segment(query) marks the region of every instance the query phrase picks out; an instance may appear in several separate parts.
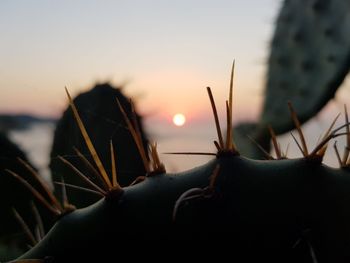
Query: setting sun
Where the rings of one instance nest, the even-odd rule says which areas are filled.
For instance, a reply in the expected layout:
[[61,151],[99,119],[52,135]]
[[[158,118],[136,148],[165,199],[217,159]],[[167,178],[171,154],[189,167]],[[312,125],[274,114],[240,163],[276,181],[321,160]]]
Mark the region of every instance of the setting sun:
[[177,126],[183,126],[185,124],[186,120],[185,116],[183,114],[177,113],[179,114],[175,114],[173,118],[173,123]]

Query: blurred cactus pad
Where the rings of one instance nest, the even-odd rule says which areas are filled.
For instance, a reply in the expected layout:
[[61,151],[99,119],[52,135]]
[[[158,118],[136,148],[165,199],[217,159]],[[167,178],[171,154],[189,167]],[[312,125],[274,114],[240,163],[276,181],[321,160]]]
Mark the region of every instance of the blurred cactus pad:
[[[32,228],[36,224],[30,206],[30,202],[33,198],[32,194],[14,178],[9,175],[7,170],[10,170],[21,176],[24,179],[41,193],[46,196],[43,190],[38,183],[33,177],[30,170],[28,170],[22,163],[30,164],[24,152],[14,143],[10,140],[6,134],[0,132],[0,205],[1,209],[0,224],[0,260],[9,259],[27,248],[27,237],[24,235],[23,230],[15,219],[12,209],[14,208],[18,210]],[[53,223],[53,216],[51,215],[39,205],[39,208],[44,218],[44,228],[51,228]]]
[[241,124],[237,129],[237,143],[244,154],[253,158],[262,158],[261,152],[257,151],[255,145],[246,137],[247,133],[269,151],[270,144],[267,126],[271,125],[277,135],[290,131],[294,126],[288,112],[287,101],[292,102],[298,115],[300,122],[303,123],[313,117],[334,97],[336,92],[348,73],[350,65],[350,2],[346,0],[315,0],[311,1],[299,0],[285,0],[282,5],[277,20],[269,54],[263,105],[260,117],[256,124]]
[[[113,143],[116,155],[116,166],[118,167],[120,184],[124,186],[128,185],[136,179],[141,174],[145,174],[145,169],[139,155],[135,144],[117,104],[117,99],[123,106],[129,118],[132,116],[131,107],[129,98],[125,97],[120,88],[116,88],[107,83],[97,85],[90,90],[80,94],[74,99],[74,103],[78,109],[82,120],[92,140],[102,162],[107,171],[111,172],[110,151],[110,141]],[[89,162],[94,162],[80,133],[79,128],[75,120],[71,109],[68,107],[59,121],[55,130],[51,156],[50,166],[53,180],[60,181],[63,176],[66,183],[88,187],[86,183],[78,177],[72,169],[68,167],[57,157],[61,156],[69,161],[83,173],[90,178],[95,178],[96,174],[87,166],[77,154],[76,148]],[[67,189],[71,202],[78,207],[83,207],[89,205],[98,200],[95,195],[75,190]],[[145,146],[147,139],[141,121],[141,117],[137,115],[138,126],[142,135],[142,140]]]

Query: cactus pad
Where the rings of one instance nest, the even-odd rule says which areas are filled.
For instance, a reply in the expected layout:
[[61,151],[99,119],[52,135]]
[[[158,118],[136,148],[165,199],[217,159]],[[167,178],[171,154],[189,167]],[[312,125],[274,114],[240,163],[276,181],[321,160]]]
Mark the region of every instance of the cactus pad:
[[299,118],[303,122],[312,117],[332,98],[348,72],[350,64],[350,35],[348,34],[350,26],[350,2],[341,0],[325,0],[309,1],[297,0],[289,1],[285,0],[277,19],[275,32],[272,40],[267,77],[266,90],[266,96],[261,117],[261,125],[271,124],[278,134],[285,132],[293,128],[293,124],[289,116],[287,101],[291,101],[295,107]]

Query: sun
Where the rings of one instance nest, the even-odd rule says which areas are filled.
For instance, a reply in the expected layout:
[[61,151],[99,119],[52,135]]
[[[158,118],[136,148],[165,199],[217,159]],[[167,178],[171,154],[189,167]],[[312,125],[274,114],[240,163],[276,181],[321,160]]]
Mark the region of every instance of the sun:
[[179,127],[184,125],[186,121],[186,119],[184,115],[180,113],[178,113],[173,116],[173,121],[174,125],[178,126]]

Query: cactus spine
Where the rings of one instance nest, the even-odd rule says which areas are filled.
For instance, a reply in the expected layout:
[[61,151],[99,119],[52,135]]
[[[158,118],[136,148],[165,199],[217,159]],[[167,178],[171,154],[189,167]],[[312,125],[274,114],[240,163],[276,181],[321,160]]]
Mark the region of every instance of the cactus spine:
[[[246,158],[240,155],[232,139],[232,133],[228,132],[224,141],[218,121],[216,121],[219,141],[215,143],[218,149],[216,158],[204,165],[179,174],[168,174],[162,169],[145,174],[140,182],[131,186],[122,188],[118,184],[104,188],[104,197],[91,206],[73,211],[61,217],[43,240],[25,254],[19,259],[52,257],[55,262],[65,262],[72,259],[86,260],[94,257],[102,259],[113,258],[134,247],[138,250],[147,251],[155,247],[169,252],[175,250],[178,255],[190,254],[205,257],[204,249],[208,249],[209,255],[228,256],[234,260],[243,259],[248,262],[255,260],[267,260],[271,262],[312,262],[316,258],[318,262],[347,262],[350,258],[350,211],[349,206],[350,198],[349,153],[344,154],[340,169],[333,169],[322,164],[322,159],[330,140],[343,135],[349,136],[348,122],[333,130],[333,123],[319,144],[312,150],[307,149],[294,109],[290,106],[293,121],[297,125],[300,139],[300,148],[304,157],[297,159],[280,158],[275,160],[258,161]],[[229,128],[232,120],[232,95],[226,105]],[[155,163],[154,167],[161,167],[155,151],[151,155]],[[145,258],[159,259],[158,255],[146,253]],[[135,131],[135,127],[130,123],[129,129]],[[232,94],[232,78],[229,92]],[[85,133],[85,142],[90,143]],[[228,250],[224,249],[227,245],[232,247]],[[75,114],[79,123],[79,115]],[[71,103],[74,112],[75,105]],[[215,121],[217,116],[214,109]],[[80,129],[84,129],[81,122]]]

